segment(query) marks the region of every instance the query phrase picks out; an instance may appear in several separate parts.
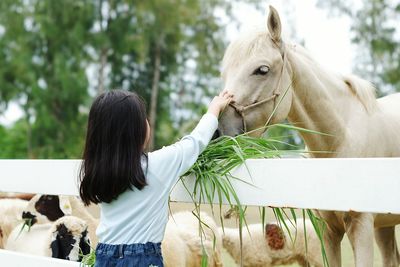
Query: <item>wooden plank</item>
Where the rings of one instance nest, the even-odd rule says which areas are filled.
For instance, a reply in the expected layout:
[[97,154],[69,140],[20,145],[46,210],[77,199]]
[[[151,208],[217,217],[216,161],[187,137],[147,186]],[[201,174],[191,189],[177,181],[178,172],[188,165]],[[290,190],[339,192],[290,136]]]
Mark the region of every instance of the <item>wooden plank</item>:
[[[247,205],[304,208],[327,210],[371,212],[400,214],[400,196],[399,192],[400,186],[400,158],[368,158],[358,159],[270,159],[248,160],[247,165],[251,174],[251,178],[246,168],[242,166],[235,171],[233,175],[253,185],[248,185],[240,181],[231,181],[242,204]],[[182,184],[178,183],[171,195],[171,201],[191,202],[191,199]],[[188,188],[193,188],[193,180],[187,184]]]
[[[400,158],[355,158],[353,159],[270,159],[248,160],[247,165],[251,173],[251,179],[245,167],[240,167],[234,172],[235,176],[252,184],[251,186],[239,181],[232,181],[242,204],[248,205],[305,208],[346,211],[351,210],[365,212],[394,213],[400,214],[400,196],[398,192],[400,187]],[[78,195],[78,190],[76,185],[78,168],[81,160],[0,160],[0,187],[2,191],[13,192],[46,193],[72,195]],[[171,201],[192,202],[184,187],[179,182],[171,194]],[[193,186],[193,179],[189,186]]]
[[81,161],[79,160],[0,160],[0,168],[1,172],[0,177],[0,190],[6,192],[37,193],[42,193],[61,195],[78,195],[77,178],[78,171]]
[[47,257],[43,257],[26,254],[0,249],[0,265],[10,267],[25,267],[29,266],[38,267],[79,267],[81,263],[69,261],[51,258]]

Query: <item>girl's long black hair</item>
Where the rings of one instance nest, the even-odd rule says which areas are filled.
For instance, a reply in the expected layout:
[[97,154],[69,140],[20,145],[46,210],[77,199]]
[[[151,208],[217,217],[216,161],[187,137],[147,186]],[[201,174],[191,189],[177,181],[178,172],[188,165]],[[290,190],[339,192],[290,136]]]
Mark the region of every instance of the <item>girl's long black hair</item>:
[[140,190],[146,186],[146,181],[142,165],[142,158],[147,159],[143,151],[146,140],[147,130],[146,111],[144,101],[136,94],[128,91],[118,90],[113,90],[102,94],[95,99],[90,110],[89,114],[85,148],[83,154],[83,161],[81,167],[79,176],[80,184],[80,196],[85,205],[89,205],[91,202],[96,204],[102,202],[109,203],[118,198],[119,195],[129,189],[132,190],[136,188]]

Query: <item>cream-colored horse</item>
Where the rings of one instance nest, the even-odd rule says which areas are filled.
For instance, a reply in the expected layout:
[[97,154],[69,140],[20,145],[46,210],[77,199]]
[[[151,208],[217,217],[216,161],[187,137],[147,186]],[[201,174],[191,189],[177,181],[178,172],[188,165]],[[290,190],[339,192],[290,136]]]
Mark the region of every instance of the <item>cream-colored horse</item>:
[[[343,76],[327,71],[315,62],[302,47],[284,43],[281,39],[281,24],[279,16],[275,9],[271,7],[267,25],[267,30],[243,36],[229,45],[224,56],[222,74],[225,89],[229,89],[235,96],[235,103],[225,111],[221,118],[219,132],[232,136],[262,127],[267,123],[279,122],[287,118],[291,123],[301,127],[331,134],[331,136],[300,133],[310,151],[328,151],[333,153],[312,153],[312,157],[393,157],[400,156],[400,93],[377,99],[375,97],[375,90],[370,83],[355,76]],[[350,212],[318,211],[319,215],[326,220],[328,226],[325,243],[329,262],[331,267],[341,266],[340,244],[344,234],[348,235],[353,248],[356,266],[361,267],[373,266],[373,241],[374,233],[382,254],[384,266],[399,266],[400,260],[394,234],[394,226],[400,223],[400,216]],[[260,135],[262,131],[253,131],[252,135]],[[379,184],[379,177],[375,178]]]

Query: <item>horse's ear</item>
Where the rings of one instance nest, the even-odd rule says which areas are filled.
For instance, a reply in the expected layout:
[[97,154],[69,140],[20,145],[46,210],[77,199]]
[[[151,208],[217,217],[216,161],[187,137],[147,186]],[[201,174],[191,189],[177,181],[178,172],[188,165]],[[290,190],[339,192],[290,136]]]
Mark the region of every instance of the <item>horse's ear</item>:
[[273,41],[279,44],[281,40],[281,23],[279,15],[277,11],[273,6],[269,6],[268,26],[268,29]]

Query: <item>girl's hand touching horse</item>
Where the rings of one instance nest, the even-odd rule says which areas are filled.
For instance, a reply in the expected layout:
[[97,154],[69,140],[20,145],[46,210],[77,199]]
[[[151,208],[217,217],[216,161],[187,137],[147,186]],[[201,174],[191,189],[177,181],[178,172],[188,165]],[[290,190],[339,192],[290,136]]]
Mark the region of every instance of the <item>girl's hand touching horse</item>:
[[224,110],[229,103],[233,101],[233,94],[229,93],[227,90],[223,90],[218,96],[215,96],[209,105],[208,109],[208,113],[210,113],[218,117],[220,113]]

